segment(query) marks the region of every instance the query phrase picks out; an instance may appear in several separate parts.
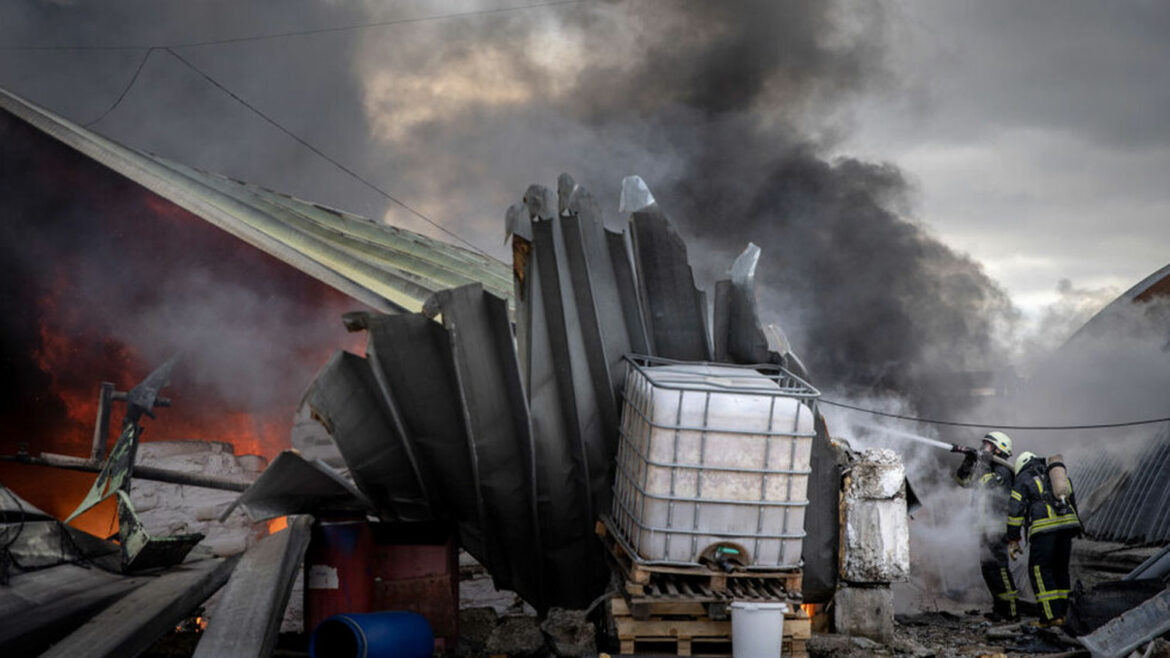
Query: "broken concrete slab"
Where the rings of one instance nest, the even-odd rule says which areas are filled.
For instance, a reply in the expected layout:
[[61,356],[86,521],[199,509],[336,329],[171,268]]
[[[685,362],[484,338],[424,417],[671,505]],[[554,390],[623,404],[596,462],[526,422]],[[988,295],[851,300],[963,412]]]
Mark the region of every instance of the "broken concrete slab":
[[908,580],[910,567],[908,515],[905,496],[904,471],[900,458],[890,450],[871,451],[864,453],[854,464],[846,476],[842,498],[842,545],[840,557],[840,572],[843,580],[853,583],[888,583]]
[[833,604],[833,620],[835,630],[839,633],[867,638],[886,645],[894,639],[894,600],[892,590],[887,586],[873,586],[871,587],[842,587],[836,593]]
[[905,496],[905,469],[900,458],[890,450],[868,451],[856,462],[852,465],[851,472],[846,484],[846,495],[851,498],[879,500]]

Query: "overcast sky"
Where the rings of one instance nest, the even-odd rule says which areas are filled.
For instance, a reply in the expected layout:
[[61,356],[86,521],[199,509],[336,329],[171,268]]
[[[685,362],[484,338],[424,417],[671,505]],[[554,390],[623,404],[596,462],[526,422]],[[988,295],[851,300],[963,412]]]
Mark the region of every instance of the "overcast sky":
[[1058,281],[1067,278],[1075,288],[1123,290],[1170,261],[1170,32],[1170,5],[1160,2],[946,2],[923,0],[904,3],[892,19],[888,42],[891,69],[898,79],[885,92],[868,94],[853,106],[853,130],[839,147],[843,152],[894,161],[917,185],[917,215],[954,248],[971,254],[1008,290],[1016,304],[1028,312],[1057,298]]
[[[851,40],[849,66],[814,71],[820,85],[786,79],[806,101],[782,112],[784,121],[806,132],[824,157],[847,156],[896,165],[912,186],[901,210],[947,245],[979,262],[1027,315],[1059,299],[1058,282],[1067,278],[1066,294],[1104,301],[1170,261],[1170,5],[1159,2],[968,2],[923,0],[893,4],[878,12],[867,2],[832,13],[834,39]],[[565,5],[325,34],[180,49],[180,53],[299,134],[492,253],[502,256],[500,215],[527,183],[566,170],[592,176],[602,202],[614,202],[620,175],[639,171],[650,180],[671,168],[675,144],[634,143],[637,127],[565,112],[583,91],[571,88],[587,68],[619,74],[642,29],[659,29],[662,15],[628,6],[681,7],[669,0]],[[434,232],[310,154],[160,51],[154,52],[124,102],[93,129],[139,148],[424,231]],[[14,0],[0,6],[0,45],[161,44],[456,13],[506,6],[508,2],[232,2],[164,3],[124,0],[94,6],[86,2]],[[77,121],[90,121],[110,106],[143,58],[143,51],[0,51],[0,84]],[[590,128],[618,170],[589,168]],[[515,50],[473,39],[476,34],[500,34]],[[531,140],[514,140],[525,124],[534,126]],[[534,110],[505,123],[516,108],[539,107]],[[743,22],[760,19],[746,4]],[[679,30],[678,39],[710,37]],[[562,17],[581,15],[570,30]],[[656,25],[637,25],[648,14]]]

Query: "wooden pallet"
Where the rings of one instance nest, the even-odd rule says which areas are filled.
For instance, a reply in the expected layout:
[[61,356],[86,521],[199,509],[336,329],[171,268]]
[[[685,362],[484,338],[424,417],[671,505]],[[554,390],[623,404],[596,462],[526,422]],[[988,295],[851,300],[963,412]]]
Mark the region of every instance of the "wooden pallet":
[[653,615],[668,615],[675,614],[696,615],[705,614],[715,619],[726,618],[728,604],[734,601],[784,601],[795,607],[801,602],[792,599],[779,580],[735,578],[727,583],[726,589],[712,590],[704,580],[669,574],[656,574],[651,575],[650,582],[643,585],[628,583],[624,593],[634,617],[643,618]]
[[[610,600],[610,608],[623,654],[655,651],[660,654],[665,650],[680,656],[697,655],[730,655],[731,639],[731,622],[726,619],[713,619],[701,612],[702,608],[687,608],[688,601],[679,600],[658,602],[673,608],[658,608],[659,611],[669,609],[676,612],[658,614],[639,619],[634,616],[634,609],[624,597],[615,597]],[[785,614],[783,645],[783,656],[806,657],[806,642],[811,634],[810,619],[798,605]],[[699,611],[699,614],[688,614],[683,610]]]
[[[701,565],[687,566],[670,566],[649,564],[632,554],[618,537],[607,516],[596,523],[595,530],[625,578],[627,592],[633,595],[643,595],[658,573],[674,576],[674,584],[690,581],[693,587],[705,589],[710,592],[727,592],[733,583],[742,596],[747,591],[758,590],[761,598],[775,598],[773,590],[778,586],[788,593],[800,593],[802,585],[802,570],[766,571],[740,569],[730,572],[717,571]],[[774,581],[771,586],[764,588],[757,581]]]

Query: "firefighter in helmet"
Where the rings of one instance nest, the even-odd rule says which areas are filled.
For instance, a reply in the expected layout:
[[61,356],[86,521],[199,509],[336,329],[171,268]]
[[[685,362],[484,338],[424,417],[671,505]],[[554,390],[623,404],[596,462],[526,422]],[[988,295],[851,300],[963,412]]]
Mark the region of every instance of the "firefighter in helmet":
[[1015,483],[1012,490],[1007,523],[1009,550],[1013,557],[1022,554],[1019,544],[1022,532],[1027,531],[1029,549],[1028,572],[1038,606],[1043,616],[1041,626],[1060,626],[1064,624],[1070,586],[1069,568],[1072,539],[1081,533],[1081,524],[1077,513],[1071,485],[1063,464],[1056,460],[1050,463],[1029,451],[1018,455],[1015,466]]
[[1013,471],[1009,461],[1012,453],[1012,439],[1003,432],[993,431],[983,436],[981,449],[961,449],[966,456],[956,472],[956,478],[961,486],[976,489],[981,528],[981,572],[994,601],[990,618],[997,621],[1018,619],[1017,603],[1018,593],[1009,566],[1007,542],[1002,520],[1008,511],[1013,482]]

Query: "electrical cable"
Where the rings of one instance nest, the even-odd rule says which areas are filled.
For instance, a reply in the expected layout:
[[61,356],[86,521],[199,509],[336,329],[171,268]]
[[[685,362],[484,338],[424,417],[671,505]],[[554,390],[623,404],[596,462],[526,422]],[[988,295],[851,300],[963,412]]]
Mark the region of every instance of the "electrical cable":
[[581,3],[586,0],[554,0],[552,1],[516,6],[494,8],[455,13],[371,22],[331,27],[316,28],[276,33],[167,44],[136,45],[56,46],[0,46],[0,51],[106,51],[187,48],[276,39],[290,37],[349,31],[404,24],[417,23],[456,18],[497,14],[564,5]]
[[342,164],[280,124],[214,79],[208,74],[167,46],[164,50],[236,101],[297,142],[375,192],[419,218],[488,259],[496,260],[481,248],[448,229],[426,215],[392,195],[351,169]]
[[1170,422],[1170,417],[1096,424],[1068,425],[1007,425],[1000,423],[984,423],[964,422],[926,418],[880,411],[823,398],[818,398],[817,403],[848,409],[873,415],[928,424],[957,427],[978,428],[995,428],[1007,430],[1023,430],[1048,431],[1102,429],[1127,427],[1156,424]]
[[89,128],[101,121],[116,108],[117,108],[135,83],[149,58],[156,49],[151,47],[146,52],[129,81],[118,96],[112,105],[111,105],[95,119],[82,125]]

